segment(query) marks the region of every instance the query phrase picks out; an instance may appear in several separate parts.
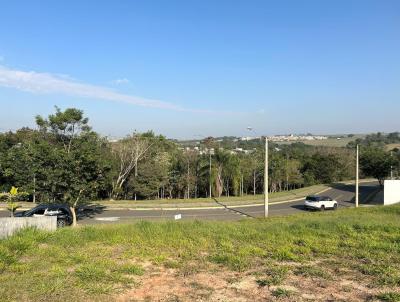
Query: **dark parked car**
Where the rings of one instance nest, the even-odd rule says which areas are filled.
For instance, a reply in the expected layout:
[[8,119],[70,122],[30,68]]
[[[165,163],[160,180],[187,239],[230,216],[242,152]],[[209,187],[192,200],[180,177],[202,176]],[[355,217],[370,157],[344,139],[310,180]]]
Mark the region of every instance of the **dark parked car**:
[[70,210],[69,206],[60,204],[41,204],[29,210],[20,212],[16,212],[14,216],[17,217],[26,217],[49,216],[57,216],[57,227],[63,227],[72,224],[73,218],[72,214]]

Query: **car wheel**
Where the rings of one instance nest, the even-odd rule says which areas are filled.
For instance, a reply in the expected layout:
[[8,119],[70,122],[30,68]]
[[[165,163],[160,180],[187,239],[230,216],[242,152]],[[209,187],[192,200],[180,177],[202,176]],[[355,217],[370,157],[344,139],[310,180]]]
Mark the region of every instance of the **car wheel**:
[[323,204],[320,208],[321,211],[325,211],[325,206]]
[[334,210],[337,210],[338,206],[336,203],[335,203],[333,207]]
[[57,221],[57,227],[60,228],[67,226],[66,225],[66,221],[62,219],[58,220]]

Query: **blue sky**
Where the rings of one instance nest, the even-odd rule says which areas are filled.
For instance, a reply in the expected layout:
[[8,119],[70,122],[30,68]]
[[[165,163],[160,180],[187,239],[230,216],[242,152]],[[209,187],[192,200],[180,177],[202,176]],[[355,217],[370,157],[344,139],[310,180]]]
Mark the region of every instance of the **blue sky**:
[[253,126],[257,135],[312,132],[320,134],[339,133],[358,133],[400,130],[400,1],[379,0],[371,1],[318,1],[221,1],[0,1],[0,131],[34,125],[34,115],[48,115],[56,105],[62,108],[75,107],[85,110],[95,130],[105,135],[123,136],[135,130],[142,131],[150,129],[174,138],[189,138],[210,135],[247,135],[246,126]]

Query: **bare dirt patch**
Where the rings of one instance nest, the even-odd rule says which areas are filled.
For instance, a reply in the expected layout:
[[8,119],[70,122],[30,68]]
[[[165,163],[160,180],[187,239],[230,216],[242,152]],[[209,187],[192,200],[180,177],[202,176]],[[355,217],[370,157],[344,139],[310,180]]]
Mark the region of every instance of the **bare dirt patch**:
[[[340,280],[301,276],[290,272],[282,284],[262,286],[257,282],[259,276],[253,272],[233,272],[220,267],[218,270],[196,272],[189,275],[183,275],[175,269],[168,269],[156,267],[147,270],[146,274],[140,277],[139,285],[135,288],[115,297],[116,301],[122,302],[131,301],[208,301],[215,302],[230,301],[234,302],[257,301],[378,301],[373,298],[383,291],[383,288],[376,288],[369,285],[370,280],[365,278],[361,281],[356,281],[352,275],[340,276]],[[390,290],[400,290],[391,288]]]

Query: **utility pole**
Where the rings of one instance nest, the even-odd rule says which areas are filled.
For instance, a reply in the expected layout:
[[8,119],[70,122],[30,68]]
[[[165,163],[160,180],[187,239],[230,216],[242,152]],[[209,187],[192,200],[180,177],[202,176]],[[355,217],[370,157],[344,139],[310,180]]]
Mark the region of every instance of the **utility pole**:
[[209,197],[212,198],[212,189],[211,178],[212,168],[211,163],[212,165],[211,160],[211,149],[209,152]]
[[289,160],[288,158],[289,156],[287,152],[286,153],[286,191],[289,191],[289,181],[288,166],[288,160]]
[[264,181],[264,217],[267,218],[268,216],[268,208],[269,204],[268,191],[268,181],[269,183],[268,176],[268,139],[266,135],[265,137],[265,162]]
[[188,159],[187,172],[187,198],[190,199],[190,168],[189,161]]
[[356,148],[356,175],[355,192],[355,207],[358,207],[359,205],[359,145],[357,145]]

